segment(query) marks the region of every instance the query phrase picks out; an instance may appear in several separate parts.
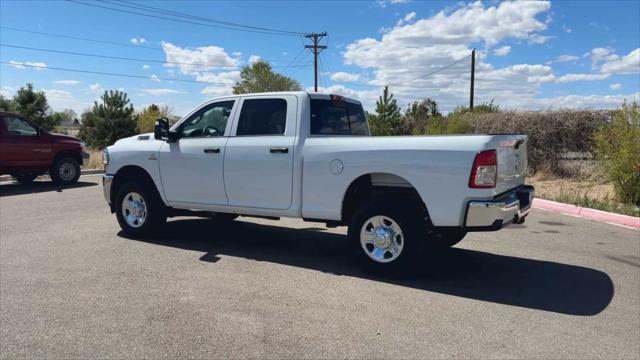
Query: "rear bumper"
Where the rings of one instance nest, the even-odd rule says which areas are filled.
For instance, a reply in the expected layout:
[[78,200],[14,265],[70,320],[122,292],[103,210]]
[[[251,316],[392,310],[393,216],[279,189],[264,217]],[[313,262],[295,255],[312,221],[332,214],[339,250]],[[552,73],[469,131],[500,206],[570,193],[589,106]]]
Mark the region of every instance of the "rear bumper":
[[464,228],[468,231],[493,231],[498,230],[512,223],[522,223],[530,211],[534,194],[534,187],[525,185],[498,196],[490,200],[473,200],[468,202],[465,215]]

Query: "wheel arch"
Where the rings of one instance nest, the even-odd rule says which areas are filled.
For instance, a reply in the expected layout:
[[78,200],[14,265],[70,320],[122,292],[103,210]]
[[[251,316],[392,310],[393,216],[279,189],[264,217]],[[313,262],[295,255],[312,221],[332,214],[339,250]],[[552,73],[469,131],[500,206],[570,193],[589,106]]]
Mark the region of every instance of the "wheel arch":
[[133,180],[141,182],[143,186],[148,187],[153,191],[155,196],[162,201],[162,197],[151,175],[142,167],[135,165],[128,165],[121,168],[115,173],[110,191],[110,198],[111,210],[114,211],[115,207],[115,198],[119,191],[121,186],[127,182]]
[[75,150],[67,149],[63,149],[65,150],[61,150],[56,153],[53,159],[52,165],[56,163],[59,160],[63,158],[69,157],[77,161],[79,165],[83,165],[83,160],[82,155],[79,151]]
[[345,192],[342,198],[341,219],[344,223],[348,223],[361,204],[374,196],[385,195],[404,197],[409,203],[413,202],[423,210],[425,214],[427,222],[431,224],[427,206],[417,190],[406,178],[395,174],[382,172],[374,172],[361,175],[352,180]]

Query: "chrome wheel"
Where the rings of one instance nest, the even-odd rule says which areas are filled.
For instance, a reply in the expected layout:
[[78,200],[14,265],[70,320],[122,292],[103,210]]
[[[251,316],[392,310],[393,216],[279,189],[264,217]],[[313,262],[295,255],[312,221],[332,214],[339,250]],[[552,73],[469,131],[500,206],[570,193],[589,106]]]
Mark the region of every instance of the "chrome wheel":
[[58,174],[61,180],[66,181],[70,181],[74,179],[76,175],[76,169],[73,164],[68,162],[63,162],[58,169]]
[[137,228],[143,225],[145,221],[147,216],[147,212],[145,200],[139,193],[135,192],[128,192],[123,198],[121,206],[122,206],[122,213],[123,217],[130,227]]
[[378,215],[370,218],[363,223],[360,234],[360,241],[362,248],[369,257],[377,262],[384,263],[388,263],[397,259],[401,253],[404,245],[404,236],[401,228],[398,223],[389,217]]

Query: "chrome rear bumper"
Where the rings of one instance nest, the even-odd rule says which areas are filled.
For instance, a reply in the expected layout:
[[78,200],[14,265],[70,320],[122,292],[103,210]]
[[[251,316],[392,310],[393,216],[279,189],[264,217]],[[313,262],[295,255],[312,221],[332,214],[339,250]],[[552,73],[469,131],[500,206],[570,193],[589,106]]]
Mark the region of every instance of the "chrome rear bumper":
[[469,231],[485,231],[498,230],[512,223],[522,223],[530,211],[534,195],[534,188],[531,186],[522,186],[490,200],[473,200],[468,202],[465,217],[464,227]]

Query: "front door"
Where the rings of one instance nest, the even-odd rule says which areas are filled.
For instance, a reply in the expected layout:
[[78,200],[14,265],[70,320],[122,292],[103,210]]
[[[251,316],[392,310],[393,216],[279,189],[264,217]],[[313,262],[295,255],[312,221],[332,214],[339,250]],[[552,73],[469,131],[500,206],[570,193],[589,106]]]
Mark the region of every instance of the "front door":
[[297,99],[292,96],[254,96],[243,98],[240,113],[234,126],[233,136],[229,138],[226,150],[224,168],[225,185],[230,205],[235,206],[269,209],[288,209],[291,205],[293,184],[292,180],[297,111]]
[[47,136],[41,134],[37,128],[25,120],[13,115],[7,114],[2,117],[4,125],[4,130],[2,136],[2,155],[0,155],[0,160],[4,167],[19,171],[41,171],[49,166],[52,158],[52,144],[47,140]]
[[163,144],[160,150],[159,159],[160,171],[165,197],[169,203],[212,205],[226,205],[228,202],[224,187],[223,166],[229,123],[229,119],[233,113],[235,100],[217,100],[204,106],[195,112],[186,120],[180,124],[176,130],[180,136],[176,142]]

